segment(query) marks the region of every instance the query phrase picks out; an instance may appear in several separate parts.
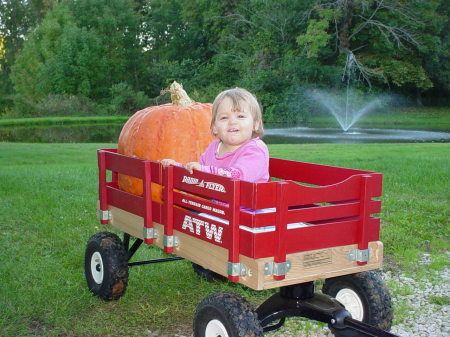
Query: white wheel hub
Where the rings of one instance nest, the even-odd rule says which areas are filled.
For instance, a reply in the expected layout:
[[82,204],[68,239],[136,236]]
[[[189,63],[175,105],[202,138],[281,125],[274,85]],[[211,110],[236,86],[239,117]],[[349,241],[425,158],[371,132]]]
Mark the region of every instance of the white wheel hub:
[[352,318],[357,320],[362,321],[364,316],[364,308],[361,300],[357,293],[351,289],[347,288],[344,288],[337,293],[335,298],[344,305],[345,309],[352,315]]
[[212,319],[214,320],[209,321],[206,327],[205,333],[205,337],[229,337],[229,336],[225,327],[222,323],[222,322],[216,319]]
[[97,284],[101,284],[103,281],[104,274],[104,270],[102,258],[100,253],[95,251],[92,255],[91,260],[91,274],[94,280]]

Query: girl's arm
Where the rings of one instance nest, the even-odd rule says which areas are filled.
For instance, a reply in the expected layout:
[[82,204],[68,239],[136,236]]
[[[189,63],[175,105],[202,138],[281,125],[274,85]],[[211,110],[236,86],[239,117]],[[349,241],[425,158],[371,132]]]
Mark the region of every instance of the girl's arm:
[[201,170],[201,164],[198,162],[190,162],[185,165],[186,170],[187,170],[192,174],[194,169],[197,170]]
[[170,165],[182,167],[183,165],[180,163],[179,163],[172,159],[164,159],[160,160],[160,162],[163,166],[164,167],[170,166]]

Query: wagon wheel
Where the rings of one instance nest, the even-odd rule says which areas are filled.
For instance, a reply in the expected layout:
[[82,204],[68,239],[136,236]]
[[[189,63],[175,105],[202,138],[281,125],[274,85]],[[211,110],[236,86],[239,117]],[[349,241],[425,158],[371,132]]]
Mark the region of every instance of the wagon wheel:
[[[321,292],[335,298],[344,305],[346,309],[352,316],[355,319],[383,330],[390,330],[392,324],[393,314],[390,295],[388,290],[378,272],[372,271],[364,272],[326,279]],[[348,329],[335,329],[330,327],[330,329],[336,336],[345,337],[349,337],[358,336],[358,333]]]
[[204,268],[198,264],[192,263],[192,266],[195,273],[209,282],[218,281],[225,281],[228,279],[227,278],[208,269]]
[[210,295],[203,300],[197,307],[193,322],[194,337],[259,337],[263,336],[263,331],[255,311],[249,303],[243,298],[237,294],[224,292],[218,292]]
[[124,293],[126,289],[128,281],[128,265],[126,257],[126,252],[123,244],[117,235],[109,232],[102,232],[94,235],[90,238],[87,244],[85,254],[85,274],[89,290],[95,295],[105,300],[118,300]]

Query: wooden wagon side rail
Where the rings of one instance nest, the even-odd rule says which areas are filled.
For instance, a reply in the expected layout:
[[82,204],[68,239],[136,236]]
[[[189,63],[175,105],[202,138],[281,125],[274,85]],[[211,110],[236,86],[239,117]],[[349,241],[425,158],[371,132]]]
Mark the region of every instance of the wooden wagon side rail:
[[[116,149],[100,149],[98,153],[99,177],[99,197],[100,219],[101,223],[105,224],[109,223],[110,215],[108,212],[110,206],[116,207],[137,215],[144,218],[143,235],[145,243],[151,244],[154,237],[152,233],[153,226],[153,222],[161,222],[161,204],[151,201],[151,182],[162,184],[160,165],[153,162],[118,154]],[[143,181],[143,196],[138,196],[119,189],[118,184],[118,174],[130,175]],[[107,171],[111,171],[112,173],[110,182],[107,178]]]

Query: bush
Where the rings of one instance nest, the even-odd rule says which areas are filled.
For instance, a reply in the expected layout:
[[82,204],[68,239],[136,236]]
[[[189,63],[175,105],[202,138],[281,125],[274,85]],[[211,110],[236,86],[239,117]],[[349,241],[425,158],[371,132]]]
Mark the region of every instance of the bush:
[[70,95],[61,95],[51,94],[41,101],[35,103],[26,99],[22,96],[15,97],[15,102],[14,109],[9,113],[10,117],[32,117],[55,116],[78,116],[101,115],[105,113],[104,109],[99,105],[86,97]]
[[211,84],[199,90],[193,89],[195,90],[191,91],[187,90],[188,95],[195,101],[205,103],[212,103],[218,94],[224,90],[230,89],[229,88],[222,85],[214,83]]
[[317,109],[309,94],[309,87],[305,85],[299,85],[295,86],[287,87],[284,91],[279,94],[279,97],[272,97],[272,104],[266,106],[263,102],[271,101],[267,94],[260,95],[262,101],[265,106],[264,119],[267,122],[302,123],[309,121],[312,115],[314,115]]
[[39,115],[46,116],[50,115],[53,116],[80,116],[97,115],[101,114],[99,107],[96,103],[85,97],[79,96],[69,95],[49,95],[46,100],[41,102],[37,104],[37,110],[39,111]]
[[122,82],[112,86],[110,90],[111,95],[111,99],[108,105],[108,111],[112,114],[122,115],[125,114],[127,115],[135,112],[136,111],[151,105],[151,100],[141,91],[134,91],[132,87],[126,83]]

